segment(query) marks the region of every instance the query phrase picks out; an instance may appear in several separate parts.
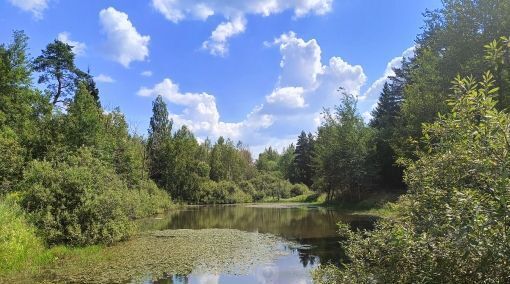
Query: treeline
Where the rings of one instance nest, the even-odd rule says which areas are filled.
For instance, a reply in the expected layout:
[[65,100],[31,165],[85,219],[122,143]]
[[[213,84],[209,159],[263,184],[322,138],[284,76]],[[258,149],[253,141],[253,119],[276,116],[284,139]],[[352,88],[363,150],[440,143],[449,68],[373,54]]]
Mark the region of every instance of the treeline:
[[[324,283],[507,283],[510,278],[509,210],[510,206],[510,156],[510,116],[508,112],[510,79],[510,1],[445,0],[441,9],[426,12],[424,32],[418,36],[415,56],[407,60],[385,87],[370,125],[376,132],[376,153],[383,153],[379,149],[394,153],[391,157],[404,167],[404,181],[409,191],[391,208],[395,216],[381,220],[372,232],[354,232],[343,224],[340,231],[346,240],[343,244],[348,260],[341,269],[331,265],[324,265],[314,273],[315,282]],[[366,125],[356,132],[359,139],[365,138]],[[348,100],[341,105],[340,110],[350,109]]]
[[340,87],[342,99],[338,105],[323,112],[322,124],[313,135],[300,134],[296,149],[300,147],[312,150],[306,151],[296,151],[289,160],[290,153],[284,153],[286,163],[292,167],[282,171],[291,180],[296,172],[301,173],[299,180],[315,190],[326,193],[329,200],[358,201],[371,194],[383,191],[401,194],[407,189],[403,174],[406,161],[414,161],[418,159],[417,151],[423,148],[422,125],[436,120],[439,113],[447,113],[453,108],[447,103],[451,90],[451,81],[458,75],[480,78],[485,70],[491,70],[499,90],[497,109],[501,110],[506,109],[510,104],[507,93],[510,88],[508,69],[502,66],[503,62],[490,61],[484,46],[496,39],[510,34],[508,7],[507,1],[486,1],[444,0],[444,9],[424,12],[425,22],[422,33],[417,36],[414,55],[410,58],[403,58],[402,66],[394,70],[395,75],[388,78],[384,86],[369,123],[365,123],[361,116],[357,111],[357,99],[350,94],[345,94]]
[[[308,187],[300,183],[293,184],[272,169],[256,166],[247,147],[240,142],[236,144],[221,137],[214,144],[208,139],[201,144],[186,127],[174,130],[165,104],[161,96],[155,99],[147,137],[130,132],[123,113],[117,108],[110,112],[101,107],[100,93],[89,71],[85,72],[76,67],[72,46],[57,40],[48,44],[38,57],[30,58],[28,51],[28,38],[23,32],[15,31],[11,43],[0,45],[0,222],[2,228],[17,228],[10,230],[0,230],[1,259],[0,272],[30,257],[29,245],[33,240],[50,245],[64,244],[71,245],[107,244],[128,238],[134,231],[132,219],[152,215],[169,208],[172,199],[179,202],[200,204],[249,202],[290,197],[307,193]],[[33,77],[43,89],[36,87]]]
[[153,109],[147,141],[148,168],[150,177],[161,188],[167,191],[174,199],[186,202],[199,204],[208,203],[232,203],[253,202],[270,199],[275,200],[297,196],[308,192],[308,187],[296,180],[291,180],[279,170],[284,168],[279,165],[279,154],[270,148],[260,155],[255,164],[248,147],[239,142],[235,144],[232,140],[221,137],[213,144],[208,138],[203,143],[199,143],[189,129],[185,125],[173,132],[173,122],[169,118],[167,107],[162,97],[158,96],[153,103]]

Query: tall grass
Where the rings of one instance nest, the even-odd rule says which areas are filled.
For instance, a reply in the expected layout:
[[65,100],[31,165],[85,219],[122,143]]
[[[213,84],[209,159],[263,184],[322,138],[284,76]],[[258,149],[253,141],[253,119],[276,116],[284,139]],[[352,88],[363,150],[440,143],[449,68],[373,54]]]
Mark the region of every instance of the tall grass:
[[0,199],[0,276],[13,272],[20,271],[32,266],[36,262],[40,262],[45,250],[44,245],[42,240],[36,236],[36,230],[28,221],[22,211],[16,203],[7,199]]

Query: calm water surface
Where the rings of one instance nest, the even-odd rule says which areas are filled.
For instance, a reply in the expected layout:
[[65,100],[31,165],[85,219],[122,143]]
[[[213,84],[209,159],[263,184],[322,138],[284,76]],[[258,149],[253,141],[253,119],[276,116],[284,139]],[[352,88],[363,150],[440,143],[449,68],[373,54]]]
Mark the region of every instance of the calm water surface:
[[254,283],[311,283],[310,271],[320,263],[331,263],[338,264],[343,254],[339,241],[336,224],[340,221],[346,222],[357,228],[370,228],[375,220],[370,216],[348,215],[330,208],[302,205],[241,205],[203,206],[189,207],[158,218],[145,220],[141,225],[147,230],[224,228],[241,230],[251,232],[270,233],[281,237],[290,242],[282,245],[282,249],[286,250],[289,254],[277,258],[274,262],[253,268],[248,275],[201,274],[193,273],[189,275],[169,275],[154,282],[148,280],[143,283],[205,283],[209,284],[218,283],[241,283],[245,284]]

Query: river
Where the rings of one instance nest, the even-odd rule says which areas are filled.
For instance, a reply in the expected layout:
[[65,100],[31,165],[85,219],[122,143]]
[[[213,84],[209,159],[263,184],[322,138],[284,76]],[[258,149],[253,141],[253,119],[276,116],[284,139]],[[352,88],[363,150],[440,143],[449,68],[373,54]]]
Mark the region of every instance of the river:
[[287,241],[280,244],[281,249],[287,253],[277,257],[270,262],[252,266],[247,273],[240,275],[233,273],[207,273],[192,271],[186,275],[166,275],[157,280],[143,280],[138,282],[147,283],[205,283],[209,284],[218,283],[241,283],[245,284],[254,283],[311,283],[311,276],[310,271],[315,268],[321,263],[329,263],[338,264],[343,256],[336,224],[340,221],[346,222],[357,228],[371,228],[375,218],[368,216],[352,215],[330,208],[300,204],[255,204],[248,205],[191,206],[159,217],[144,220],[140,224],[144,230],[187,229],[235,229],[248,232],[267,233],[278,236]]

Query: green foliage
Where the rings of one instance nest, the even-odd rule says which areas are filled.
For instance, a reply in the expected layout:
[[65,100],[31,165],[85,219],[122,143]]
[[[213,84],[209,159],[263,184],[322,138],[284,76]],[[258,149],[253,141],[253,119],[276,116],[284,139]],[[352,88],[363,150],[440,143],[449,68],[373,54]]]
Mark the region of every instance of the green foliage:
[[259,171],[268,172],[278,172],[279,168],[278,164],[280,157],[279,153],[271,147],[267,148],[263,151],[263,152],[259,154],[259,157],[256,162],[256,166]]
[[200,184],[200,202],[207,204],[222,204],[243,203],[252,202],[252,197],[248,194],[241,190],[239,188],[234,182],[224,180],[219,182],[216,182],[211,180],[207,180]]
[[373,131],[364,124],[363,120],[356,111],[356,100],[352,95],[344,94],[341,104],[335,108],[335,114],[326,109],[324,114],[325,120],[323,124],[319,127],[315,147],[316,181],[314,185],[318,187],[321,191],[326,192],[328,196],[328,200],[335,199],[360,199],[361,195],[361,191],[369,187],[374,175],[374,170],[372,169],[368,158],[372,155],[373,149],[372,139],[373,135]]
[[124,182],[116,176],[114,172],[102,162],[94,157],[89,149],[81,148],[74,154],[66,154],[62,159],[51,162],[45,161],[32,161],[25,171],[21,186],[23,193],[21,205],[30,213],[34,222],[47,242],[51,244],[66,243],[64,244],[80,245],[100,243],[110,243],[127,238],[132,231],[132,226],[129,222],[124,206],[123,193],[128,190]]
[[295,148],[294,144],[290,144],[288,147],[284,148],[280,157],[278,161],[278,168],[284,179],[286,179],[292,182],[296,182],[298,178],[297,174],[297,170],[294,166],[295,160]]
[[73,100],[69,105],[64,126],[65,126],[66,144],[72,148],[70,149],[77,149],[83,146],[90,147],[98,145],[103,133],[102,114],[91,94],[89,92],[84,84],[80,84],[77,90]]
[[306,194],[309,194],[310,192],[309,188],[306,185],[302,184],[293,184],[290,188],[289,194],[290,192],[290,197],[293,197]]
[[290,197],[290,192],[291,184],[289,181],[281,179],[279,176],[269,173],[262,173],[250,181],[255,189],[254,201],[258,201],[264,198],[270,198],[274,200],[277,200]]
[[510,279],[508,260],[510,256],[508,221],[510,217],[510,194],[508,190],[510,183],[509,151],[510,114],[497,110],[496,100],[498,89],[494,87],[494,79],[490,73],[486,73],[478,84],[472,77],[454,79],[454,95],[449,102],[452,109],[450,114],[440,116],[437,122],[424,125],[424,150],[417,153],[417,162],[407,161],[406,181],[409,186],[409,194],[401,199],[397,205],[399,214],[397,218],[382,220],[373,232],[355,233],[341,227],[343,233],[349,241],[345,245],[351,261],[343,270],[328,268],[319,270],[314,276],[317,281],[325,283],[465,283],[503,283]]
[[396,164],[397,156],[392,146],[395,134],[398,130],[397,127],[400,116],[402,97],[401,87],[395,76],[391,84],[385,83],[376,108],[372,112],[372,119],[369,124],[375,131],[373,141],[375,145],[375,152],[372,158],[376,171],[377,182],[379,186],[393,189],[402,187],[402,168]]
[[294,169],[295,175],[294,180],[290,180],[293,182],[303,183],[307,185],[307,186],[311,186],[313,182],[312,179],[314,174],[313,167],[313,157],[314,145],[314,139],[311,133],[307,135],[303,130],[298,138],[294,154]]
[[0,195],[13,190],[14,184],[20,179],[25,161],[25,150],[20,144],[17,135],[12,130],[8,129],[0,129],[0,153],[4,153],[0,160]]
[[[467,0],[444,0],[442,8],[424,13],[425,23],[422,34],[418,36],[415,57],[403,65],[398,79],[405,82],[402,91],[403,100],[399,130],[395,135],[393,146],[399,156],[415,159],[414,153],[417,147],[421,147],[420,140],[422,132],[422,123],[429,123],[435,120],[439,112],[444,113],[450,111],[446,101],[450,92],[450,81],[457,75],[467,76],[471,75],[481,76],[488,66],[496,63],[488,63],[484,60],[485,50],[484,45],[501,36],[508,36],[510,32],[510,4],[506,1],[483,0],[479,1]],[[501,68],[494,72],[498,84],[504,92],[498,98],[498,109],[503,109],[509,106],[510,100],[505,95],[508,90],[508,65],[505,69]]]
[[157,185],[168,190],[168,182],[165,178],[165,172],[168,166],[167,161],[171,139],[172,122],[168,117],[168,111],[166,105],[161,96],[158,96],[153,103],[153,115],[150,120],[149,136],[147,142],[147,149],[150,178],[155,181]]
[[30,266],[43,251],[44,247],[42,240],[36,236],[36,229],[29,223],[21,209],[14,201],[13,198],[5,198],[0,200],[0,276],[15,271],[20,271]]
[[41,73],[38,80],[38,84],[47,84],[47,88],[53,99],[52,100],[53,106],[59,102],[67,102],[66,97],[74,93],[76,87],[80,80],[85,74],[75,66],[74,59],[75,56],[70,45],[56,39],[53,43],[48,44],[44,50],[42,50],[42,54],[34,60],[34,70]]

